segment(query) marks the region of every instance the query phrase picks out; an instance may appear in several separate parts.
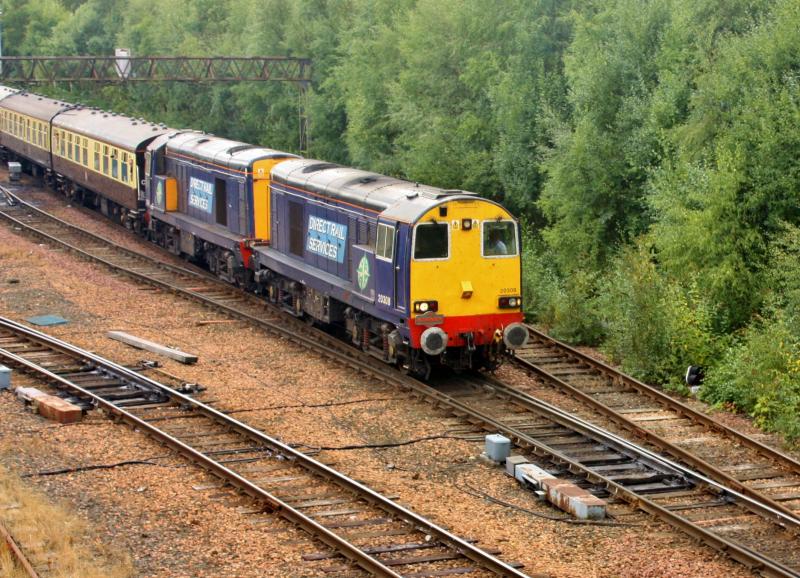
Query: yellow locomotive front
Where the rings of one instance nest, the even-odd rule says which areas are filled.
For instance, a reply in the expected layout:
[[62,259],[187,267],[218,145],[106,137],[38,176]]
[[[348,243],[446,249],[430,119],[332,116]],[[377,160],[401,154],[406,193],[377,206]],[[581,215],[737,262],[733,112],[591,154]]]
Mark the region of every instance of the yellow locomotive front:
[[410,328],[412,349],[420,349],[430,356],[443,356],[445,364],[457,367],[494,366],[501,352],[523,346],[527,341],[528,333],[522,323],[521,267],[519,225],[509,212],[498,204],[476,197],[448,199],[429,209],[414,223],[410,269]]

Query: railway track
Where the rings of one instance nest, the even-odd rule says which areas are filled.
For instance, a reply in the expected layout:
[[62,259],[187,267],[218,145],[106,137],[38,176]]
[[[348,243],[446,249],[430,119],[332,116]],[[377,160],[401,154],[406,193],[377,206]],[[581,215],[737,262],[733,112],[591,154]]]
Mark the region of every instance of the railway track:
[[[548,461],[551,473],[570,480],[602,498],[621,499],[657,516],[697,538],[724,550],[750,567],[767,575],[800,576],[799,524],[791,517],[681,464],[594,425],[489,376],[478,375],[468,378],[461,376],[436,387],[468,408],[496,420],[498,430],[506,426],[506,432],[519,447],[526,448]],[[734,545],[741,549],[742,558],[729,549]],[[754,564],[754,558],[761,559],[764,565]]]
[[[654,388],[628,376],[602,362],[550,337],[529,326],[530,344],[516,352],[515,361],[541,383],[551,386],[585,404],[634,436],[649,443],[707,476],[794,518],[800,523],[800,462],[785,454],[725,425]],[[525,392],[525,385],[516,385]]]
[[310,533],[333,550],[304,556],[307,561],[326,560],[342,555],[374,576],[408,576],[526,576],[520,571],[420,516],[289,446],[192,398],[127,368],[4,318],[0,318],[0,359],[40,376],[62,392],[63,397],[86,408],[99,407],[111,417],[125,422],[148,434],[209,471],[226,483],[251,496],[267,511],[277,513]]
[[539,402],[504,384],[484,379],[469,384],[462,380],[436,389],[403,375],[355,349],[267,305],[263,300],[201,275],[177,267],[167,266],[127,250],[116,252],[115,246],[17,200],[17,206],[0,209],[0,216],[10,220],[15,228],[26,230],[137,279],[190,298],[256,324],[323,355],[400,388],[485,431],[505,433],[520,448],[536,456],[540,464],[574,480],[596,494],[622,500],[661,519],[766,576],[800,576],[797,543],[797,518],[791,513],[738,490],[701,473],[695,473],[684,466]]
[[39,575],[22,549],[4,524],[0,520],[0,540],[8,549],[12,557],[21,570],[30,578],[39,578]]

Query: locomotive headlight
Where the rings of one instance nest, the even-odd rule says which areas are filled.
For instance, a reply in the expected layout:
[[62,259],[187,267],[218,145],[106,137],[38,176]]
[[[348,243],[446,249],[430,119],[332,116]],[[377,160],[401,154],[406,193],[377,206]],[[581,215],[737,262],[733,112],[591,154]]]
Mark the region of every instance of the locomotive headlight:
[[438,301],[418,301],[414,303],[414,311],[417,313],[425,313],[429,311],[434,312],[438,311]]
[[509,309],[518,308],[522,306],[522,301],[521,297],[517,296],[513,296],[511,297],[500,297],[498,303],[498,307],[502,309]]

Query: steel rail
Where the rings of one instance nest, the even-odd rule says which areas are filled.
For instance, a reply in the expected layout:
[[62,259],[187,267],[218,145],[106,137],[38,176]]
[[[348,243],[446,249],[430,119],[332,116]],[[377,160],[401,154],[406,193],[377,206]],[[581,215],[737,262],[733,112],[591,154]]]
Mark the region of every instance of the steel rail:
[[[199,292],[156,278],[90,253],[83,249],[29,225],[5,212],[0,208],[0,217],[37,236],[66,248],[89,260],[101,263],[115,271],[121,272],[141,282],[162,288],[181,296],[187,297],[210,307],[223,310],[226,314],[264,327],[298,344],[337,358],[341,361],[341,356],[347,356],[352,366],[359,352],[355,349],[321,332],[314,338],[303,335],[286,327],[285,323],[273,322],[247,313],[213,298],[208,297]],[[16,202],[74,232],[123,251],[130,256],[151,262],[160,269],[194,277],[203,282],[215,284],[229,293],[235,290],[232,286],[218,279],[186,269],[157,261],[152,258],[126,248],[81,229],[31,205],[1,186],[7,196],[14,198]],[[360,370],[373,371],[378,361],[370,358],[368,364],[362,359],[357,365]],[[319,336],[324,336],[329,347],[320,346]],[[260,300],[260,305],[269,306],[266,301]],[[246,293],[239,294],[249,297],[253,297]]]
[[588,405],[633,435],[654,445],[675,458],[693,467],[718,483],[727,485],[731,490],[749,499],[751,504],[756,501],[761,503],[767,508],[763,511],[769,513],[777,521],[785,522],[796,528],[800,528],[800,515],[761,492],[751,488],[717,467],[689,451],[683,449],[660,436],[640,426],[596,399],[527,360],[515,357],[514,361],[530,372],[550,382],[576,399]]
[[[201,402],[121,365],[8,319],[0,317],[0,328],[5,328],[52,348],[89,362],[115,375],[166,395],[173,402],[198,412],[218,423],[234,430],[250,439],[272,447],[307,470],[365,499],[386,512],[410,523],[434,537],[481,567],[498,575],[522,578],[526,575],[468,542],[358,482],[280,441]],[[399,574],[286,503],[223,465],[146,421],[91,392],[15,354],[0,348],[0,355],[41,374],[58,383],[89,398],[99,407],[141,429],[256,499],[269,505],[270,509],[310,532],[366,570],[380,576],[400,577]]]
[[631,451],[664,467],[670,468],[691,480],[705,485],[737,499],[754,512],[781,525],[796,531],[800,529],[800,521],[793,511],[784,512],[785,508],[781,507],[775,508],[770,504],[771,500],[763,501],[726,486],[718,481],[704,475],[699,474],[685,465],[668,459],[650,450],[565,411],[549,403],[517,390],[498,380],[491,380],[491,387],[497,388],[503,395],[525,407],[529,407],[548,416],[553,421],[579,429],[603,440]]
[[[776,449],[758,441],[674,399],[663,392],[634,378],[629,376],[601,361],[595,359],[556,339],[551,337],[531,326],[527,326],[529,332],[537,339],[564,351],[573,357],[589,365],[618,382],[629,386],[675,412],[704,426],[714,430],[756,451],[766,457],[782,464],[796,474],[800,474],[800,462],[788,455]],[[567,390],[572,394],[575,388],[559,380],[562,384],[567,385]],[[517,358],[520,362],[525,361]]]
[[5,526],[1,520],[0,522],[0,537],[10,550],[12,554],[17,561],[30,578],[39,578],[39,576],[23,551],[10,532]]
[[[502,433],[519,447],[527,449],[539,456],[547,458],[558,464],[565,465],[570,472],[583,476],[589,481],[606,489],[610,494],[620,497],[630,504],[661,519],[691,536],[724,553],[743,564],[768,576],[792,577],[797,578],[800,574],[791,568],[737,543],[724,539],[709,531],[685,519],[652,501],[595,472],[590,468],[537,440],[533,437],[501,421],[483,413],[467,405],[420,382],[413,379],[412,383],[404,383],[401,387],[412,388],[417,393],[430,399],[436,404],[449,409],[456,415],[463,417],[486,430]],[[647,457],[663,458],[639,448],[639,451]],[[563,414],[574,421],[574,417]],[[673,466],[671,462],[664,463]],[[628,442],[633,447],[638,447]]]
[[[146,259],[151,261],[153,265],[166,271],[201,277],[206,281],[213,282],[230,289],[230,285],[221,281],[216,277],[201,269],[190,269],[174,264],[157,261],[144,254],[112,242],[105,238],[79,227],[45,211],[20,198],[4,186],[0,184],[0,193],[6,200],[10,208],[19,205],[69,230],[78,235],[92,239],[97,242],[108,246],[130,258]],[[55,242],[64,243],[56,238],[36,230],[4,213],[0,204],[0,217],[5,216],[16,224]],[[72,250],[83,251],[77,247],[69,246]],[[94,261],[98,257],[87,253]]]
[[96,257],[45,233],[40,232],[20,222],[21,226],[90,258],[104,263],[113,269],[127,272],[132,276],[149,284],[162,286],[222,310],[234,317],[247,320],[275,332],[303,346],[371,375],[384,382],[409,391],[415,396],[426,399],[460,417],[489,431],[503,433],[519,446],[530,450],[536,454],[566,466],[569,471],[583,476],[592,483],[605,488],[608,492],[621,498],[632,505],[665,521],[671,525],[739,562],[768,576],[796,577],[800,575],[792,569],[744,546],[721,537],[683,518],[643,496],[629,490],[563,454],[539,442],[534,438],[502,422],[482,413],[427,385],[393,370],[349,346],[343,349],[338,345],[331,346],[333,338],[320,331],[311,331],[317,336],[313,339],[293,332],[279,324],[270,322],[237,310],[233,307],[138,273]]

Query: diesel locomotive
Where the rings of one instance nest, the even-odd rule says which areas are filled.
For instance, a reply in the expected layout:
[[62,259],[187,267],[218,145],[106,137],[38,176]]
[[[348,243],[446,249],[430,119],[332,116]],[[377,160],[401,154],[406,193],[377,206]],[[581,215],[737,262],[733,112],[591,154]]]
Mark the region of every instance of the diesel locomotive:
[[503,206],[465,191],[442,189],[222,138],[192,130],[178,130],[129,117],[0,87],[0,146],[8,159],[23,161],[31,173],[41,176],[57,190],[91,205],[177,255],[203,264],[222,279],[257,293],[294,315],[344,332],[353,343],[385,361],[426,377],[435,365],[463,368],[494,368],[508,351],[524,346],[528,337],[522,314],[519,226]]

